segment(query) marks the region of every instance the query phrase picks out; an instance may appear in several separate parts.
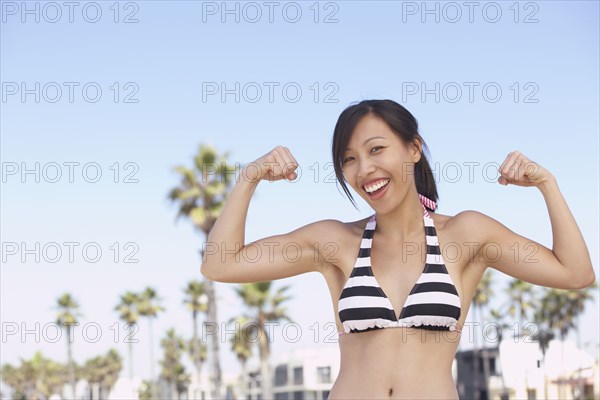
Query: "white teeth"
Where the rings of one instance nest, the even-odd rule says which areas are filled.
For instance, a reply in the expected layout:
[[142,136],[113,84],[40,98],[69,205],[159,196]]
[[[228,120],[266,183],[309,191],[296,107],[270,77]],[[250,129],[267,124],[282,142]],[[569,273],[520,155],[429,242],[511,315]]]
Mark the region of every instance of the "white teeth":
[[384,180],[380,181],[373,185],[363,187],[365,188],[365,190],[369,193],[371,193],[375,191],[388,184],[390,180],[388,179],[386,180]]

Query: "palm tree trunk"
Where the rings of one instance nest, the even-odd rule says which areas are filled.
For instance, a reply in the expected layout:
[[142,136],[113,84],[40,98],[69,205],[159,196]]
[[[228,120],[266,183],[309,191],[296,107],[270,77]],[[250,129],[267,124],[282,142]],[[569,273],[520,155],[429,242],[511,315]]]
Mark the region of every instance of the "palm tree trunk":
[[213,399],[217,399],[221,398],[221,370],[220,366],[219,337],[217,313],[217,306],[215,290],[213,281],[206,279],[206,292],[208,299],[208,323],[212,324],[217,327],[216,334],[211,336],[212,358],[212,367],[214,383],[211,395]]
[[544,395],[544,399],[548,399],[548,378],[547,374],[546,355],[546,350],[542,347],[541,346],[542,356],[543,375]]
[[[508,399],[508,393],[505,380],[505,372],[503,369],[501,374],[502,390],[502,400],[507,399]],[[500,360],[500,348],[503,338],[503,336],[502,327],[499,327],[499,337],[498,346],[499,362]]]
[[486,394],[486,398],[490,399],[489,390],[489,378],[490,374],[489,367],[489,355],[488,350],[485,346],[485,343],[482,350],[484,352],[482,353],[483,359],[484,381],[484,389]]
[[174,385],[173,381],[168,380],[170,381],[167,381],[167,385],[168,397],[170,399],[174,399],[173,395],[174,393]]
[[489,355],[488,350],[484,345],[482,354],[483,358],[484,380],[484,389],[486,394],[486,398],[489,398],[489,378],[490,374],[489,367]]
[[193,311],[193,347],[194,349],[193,360],[196,370],[196,375],[197,387],[194,391],[194,395],[193,398],[195,399],[202,398],[197,395],[200,390],[201,392],[201,372],[200,349],[200,345],[198,341],[197,311]]
[[150,359],[150,364],[151,382],[150,380],[151,388],[151,394],[153,399],[157,398],[155,379],[154,364],[153,340],[153,334],[152,319],[150,316],[148,319],[149,329],[149,333],[150,353],[149,351]]
[[269,360],[270,356],[269,341],[265,327],[263,321],[259,321],[260,336],[259,341],[259,350],[261,370],[261,379],[262,399],[272,399],[274,398],[272,389],[270,367]]
[[544,398],[546,399],[550,398],[548,396],[548,382],[546,369],[545,356],[544,357],[544,394]]
[[[488,350],[486,346],[485,341],[483,341],[482,346],[483,367],[484,377],[484,388],[486,395],[487,400],[490,398],[489,391],[489,378],[490,374],[489,365],[489,355]],[[481,326],[484,327],[483,308],[482,304],[479,307],[478,313],[481,320]]]
[[[519,297],[518,302],[519,311],[518,316],[518,320],[517,331],[518,339],[516,339],[520,342],[522,337],[525,337],[524,332],[522,332],[523,326],[522,319],[524,318],[523,311],[523,305],[524,301],[523,297]],[[526,370],[525,370],[524,379],[524,383],[525,391],[524,396],[527,396],[529,387],[528,375],[528,371]]]
[[[479,335],[480,334],[476,333],[474,338],[473,363],[473,379],[474,397],[473,395],[474,400],[480,400],[480,390],[479,367],[479,357],[480,353],[479,342]],[[478,319],[478,308],[476,305],[473,310],[474,312],[474,319],[477,323]]]
[[35,396],[33,389],[33,384],[29,382],[27,383],[26,383],[24,392],[26,399],[33,399]]
[[[582,376],[582,372],[581,359],[578,355],[578,371],[577,375],[578,383],[579,394],[580,398],[584,399],[584,393],[585,389],[584,382]],[[581,338],[579,326],[580,322],[580,316],[578,315],[576,319],[576,325],[575,323],[576,328],[575,330],[576,334],[577,348],[579,351],[581,348]]]
[[[130,339],[128,344],[129,360],[129,374],[130,382],[133,382],[133,348],[132,344],[133,344],[131,340]],[[129,324],[130,338],[132,333],[131,331],[132,329],[132,324]]]
[[242,361],[241,362],[241,375],[242,373],[241,382],[241,387],[240,396],[238,396],[242,399],[247,399],[247,394],[248,390],[246,380],[246,360]]
[[564,370],[564,343],[565,337],[564,338],[561,334],[561,364],[558,382],[559,380],[559,388],[558,386],[559,392],[559,399],[565,399],[564,383],[563,381],[565,377]]
[[75,381],[73,364],[72,351],[72,327],[67,325],[67,332],[68,342],[67,340],[68,369],[69,381],[71,386],[73,399],[76,397],[75,390]]

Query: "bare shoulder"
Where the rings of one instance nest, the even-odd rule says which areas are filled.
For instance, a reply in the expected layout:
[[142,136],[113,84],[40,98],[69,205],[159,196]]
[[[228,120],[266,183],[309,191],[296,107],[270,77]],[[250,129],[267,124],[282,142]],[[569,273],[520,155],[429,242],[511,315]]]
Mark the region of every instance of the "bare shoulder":
[[434,213],[430,213],[437,228],[448,232],[454,238],[477,238],[495,223],[498,223],[494,219],[478,211],[472,210],[467,210],[459,212],[455,215],[446,215]]
[[322,263],[321,267],[330,266],[343,269],[343,265],[349,264],[351,258],[356,256],[355,249],[359,246],[362,235],[368,219],[368,217],[356,221],[344,222],[333,219],[320,220],[307,225],[303,227],[303,236],[310,240],[310,244],[312,249],[319,252]]
[[497,243],[503,235],[515,235],[512,231],[502,224],[493,218],[481,212],[473,210],[464,210],[452,216],[437,214],[432,214],[436,227],[441,231],[447,242],[452,242],[457,243],[468,249],[470,256],[470,260],[476,264],[487,265],[486,261],[481,259],[482,252],[484,253],[488,245]]
[[368,218],[364,218],[359,220],[348,222],[344,222],[334,219],[319,220],[304,226],[302,229],[305,230],[305,234],[317,239],[332,241],[336,241],[345,242],[352,239],[357,236],[361,236]]

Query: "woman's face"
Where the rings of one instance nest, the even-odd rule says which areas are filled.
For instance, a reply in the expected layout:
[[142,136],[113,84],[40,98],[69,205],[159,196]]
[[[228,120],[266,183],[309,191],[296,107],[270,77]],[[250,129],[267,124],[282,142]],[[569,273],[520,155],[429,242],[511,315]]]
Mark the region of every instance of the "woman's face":
[[349,185],[375,210],[379,212],[385,212],[394,208],[405,196],[410,185],[414,185],[414,165],[420,158],[421,150],[417,145],[413,144],[406,146],[381,118],[371,114],[366,114],[358,123],[352,135],[344,155],[342,169],[345,178]]

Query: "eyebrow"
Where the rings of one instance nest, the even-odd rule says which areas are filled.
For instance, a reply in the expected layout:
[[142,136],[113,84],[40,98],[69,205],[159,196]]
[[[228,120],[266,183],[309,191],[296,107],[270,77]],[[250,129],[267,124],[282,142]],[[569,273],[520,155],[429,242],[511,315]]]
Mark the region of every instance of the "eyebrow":
[[[362,144],[362,146],[366,145],[369,141],[376,139],[387,139],[384,137],[378,136],[374,136],[365,140]],[[353,150],[350,147],[347,147],[345,151]]]

